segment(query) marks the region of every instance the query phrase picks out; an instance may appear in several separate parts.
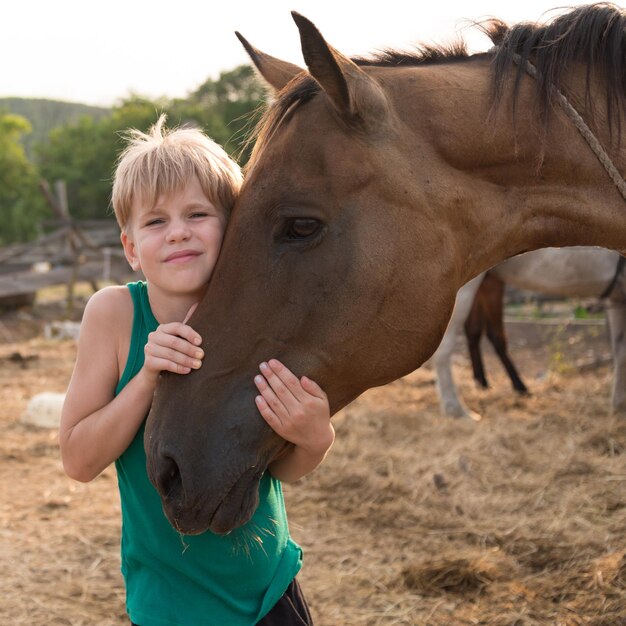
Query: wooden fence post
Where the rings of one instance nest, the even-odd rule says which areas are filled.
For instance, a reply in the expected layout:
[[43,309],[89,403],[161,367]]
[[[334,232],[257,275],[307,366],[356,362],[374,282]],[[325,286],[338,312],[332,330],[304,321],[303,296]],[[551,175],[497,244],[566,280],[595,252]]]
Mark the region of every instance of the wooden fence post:
[[[74,298],[75,286],[78,278],[81,262],[81,244],[88,248],[95,248],[93,244],[80,230],[71,216],[69,210],[66,184],[64,180],[57,180],[54,185],[54,194],[46,180],[40,181],[40,187],[49,205],[61,223],[69,226],[65,239],[72,261],[72,271],[67,284],[67,292],[66,303],[67,313],[71,314],[74,304]],[[98,288],[96,282],[92,280],[91,285],[95,293]]]

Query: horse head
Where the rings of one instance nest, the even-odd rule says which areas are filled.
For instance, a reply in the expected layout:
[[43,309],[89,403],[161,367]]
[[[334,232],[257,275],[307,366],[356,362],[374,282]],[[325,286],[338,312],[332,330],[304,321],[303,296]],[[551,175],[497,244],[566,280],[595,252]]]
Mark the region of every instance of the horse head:
[[[257,482],[267,466],[288,445],[267,426],[255,408],[253,378],[260,362],[271,357],[280,359],[297,374],[308,374],[326,390],[334,413],[367,388],[385,383],[417,367],[423,355],[434,351],[447,319],[439,311],[452,308],[457,281],[450,251],[453,246],[445,230],[430,228],[428,214],[421,218],[422,235],[403,226],[399,218],[415,200],[413,192],[404,184],[406,162],[394,145],[403,133],[379,84],[348,59],[330,47],[309,21],[295,14],[310,74],[246,45],[261,74],[278,90],[299,79],[320,86],[319,94],[300,106],[307,109],[306,116],[280,110],[275,115],[294,115],[284,128],[277,119],[259,146],[225,235],[223,247],[205,297],[190,321],[202,337],[206,357],[200,370],[182,378],[163,373],[147,424],[145,440],[150,478],[162,495],[166,512],[173,525],[188,534],[209,529],[221,533],[246,522],[256,507]],[[425,258],[438,259],[445,270],[433,273],[426,267],[407,266],[405,256],[408,249],[419,249]],[[397,166],[384,174],[386,185],[380,186],[382,164],[395,161]],[[444,297],[432,288],[434,281],[450,285]],[[292,141],[297,135],[319,139],[305,143]],[[410,320],[402,312],[408,307],[416,311]],[[362,359],[364,342],[368,345],[367,360]],[[422,317],[435,322],[424,329]]]

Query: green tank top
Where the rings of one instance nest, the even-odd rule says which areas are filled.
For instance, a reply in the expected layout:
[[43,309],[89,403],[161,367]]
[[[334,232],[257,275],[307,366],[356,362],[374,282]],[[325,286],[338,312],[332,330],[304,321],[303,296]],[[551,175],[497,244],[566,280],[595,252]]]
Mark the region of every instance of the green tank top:
[[[197,536],[183,536],[174,530],[163,513],[160,497],[148,478],[143,440],[145,422],[128,448],[116,462],[122,514],[121,567],[126,585],[126,607],[131,620],[141,626],[253,626],[270,610],[282,595],[301,567],[302,551],[289,535],[281,483],[266,472],[260,483],[259,492],[260,503],[252,519],[247,524],[223,537],[208,531]],[[116,395],[142,367],[148,334],[159,326],[150,308],[146,283],[138,282],[128,284],[134,305],[134,316],[128,360],[116,391]]]

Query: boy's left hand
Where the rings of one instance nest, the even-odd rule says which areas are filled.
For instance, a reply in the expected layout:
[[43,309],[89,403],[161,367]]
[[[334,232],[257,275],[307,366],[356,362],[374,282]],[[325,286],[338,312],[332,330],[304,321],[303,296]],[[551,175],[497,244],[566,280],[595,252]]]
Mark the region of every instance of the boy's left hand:
[[255,400],[259,411],[268,424],[278,435],[306,451],[313,456],[323,456],[334,442],[335,433],[330,418],[329,404],[325,392],[313,381],[305,376],[299,379],[285,366],[277,360],[272,359],[260,365],[261,375],[257,375],[254,381],[260,393]]

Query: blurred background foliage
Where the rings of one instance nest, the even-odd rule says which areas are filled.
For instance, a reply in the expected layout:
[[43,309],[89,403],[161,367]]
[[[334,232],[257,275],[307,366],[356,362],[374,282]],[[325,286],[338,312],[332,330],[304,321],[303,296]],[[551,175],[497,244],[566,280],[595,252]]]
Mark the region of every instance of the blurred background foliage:
[[45,223],[53,218],[39,189],[39,180],[51,182],[65,180],[70,212],[75,219],[113,219],[110,203],[112,176],[117,156],[123,146],[123,132],[132,127],[146,131],[162,113],[167,113],[167,126],[192,125],[200,128],[221,145],[243,166],[249,157],[250,149],[245,140],[258,119],[264,97],[264,89],[249,66],[241,66],[223,73],[216,79],[208,79],[186,98],[152,100],[132,94],[110,109],[79,104],[37,99],[0,98],[0,245],[31,240],[43,232]]

